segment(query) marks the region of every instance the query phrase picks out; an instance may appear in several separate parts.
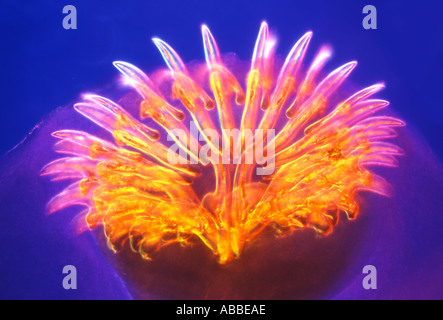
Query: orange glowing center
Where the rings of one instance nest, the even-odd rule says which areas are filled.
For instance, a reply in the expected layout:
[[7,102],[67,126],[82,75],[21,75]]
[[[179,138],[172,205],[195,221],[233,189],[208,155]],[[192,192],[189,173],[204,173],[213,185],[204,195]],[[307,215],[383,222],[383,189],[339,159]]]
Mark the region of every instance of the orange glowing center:
[[[214,38],[206,26],[202,27],[206,66],[205,83],[196,80],[174,50],[160,39],[153,39],[170,69],[167,74],[171,83],[168,96],[143,72],[129,63],[115,62],[116,67],[141,96],[140,119],[152,119],[169,134],[178,128],[187,134],[186,142],[177,138],[175,142],[187,156],[188,163],[173,164],[168,159],[168,147],[159,141],[159,132],[137,120],[114,101],[95,95],[85,95],[86,101],[75,105],[76,110],[112,134],[115,143],[108,142],[81,131],[63,130],[52,133],[61,140],[55,145],[56,151],[69,156],[51,162],[42,171],[42,175],[53,175],[53,180],[74,179],[74,183],[49,202],[48,209],[51,213],[72,205],[87,206],[82,215],[90,229],[102,224],[111,249],[118,252],[127,243],[146,260],[162,247],[175,243],[187,244],[199,239],[217,256],[221,264],[239,257],[245,245],[268,227],[274,228],[277,235],[286,235],[298,229],[310,227],[323,234],[329,234],[337,222],[339,213],[344,211],[351,220],[359,213],[355,194],[362,190],[388,195],[388,185],[384,179],[368,170],[369,166],[396,166],[395,156],[403,154],[396,145],[382,141],[396,136],[394,128],[405,125],[402,121],[388,116],[372,116],[375,112],[387,107],[388,101],[368,98],[383,88],[383,84],[375,84],[356,93],[336,105],[331,105],[331,97],[356,66],[356,62],[346,63],[319,81],[318,75],[330,55],[330,48],[323,47],[305,73],[300,70],[312,33],[308,31],[292,48],[278,75],[274,77],[274,39],[269,33],[267,23],[262,23],[244,89],[230,70],[224,65]],[[206,135],[209,129],[221,133],[224,129],[255,130],[276,130],[276,135],[266,141],[267,162],[275,166],[274,173],[257,178],[254,174],[257,163],[214,161],[222,159],[222,147]],[[215,177],[215,187],[202,198],[197,196],[192,185],[203,165],[212,165]],[[197,139],[188,132],[189,115],[204,139]],[[253,150],[259,147],[242,138],[236,142],[241,146],[243,160],[246,148]],[[209,164],[203,163],[199,153],[206,146],[212,156]],[[242,110],[241,120],[234,119],[235,109]],[[277,130],[278,119],[283,119],[283,125]],[[176,108],[178,100],[186,109]],[[188,159],[194,159],[199,164],[192,164]],[[216,113],[216,122],[211,115]]]

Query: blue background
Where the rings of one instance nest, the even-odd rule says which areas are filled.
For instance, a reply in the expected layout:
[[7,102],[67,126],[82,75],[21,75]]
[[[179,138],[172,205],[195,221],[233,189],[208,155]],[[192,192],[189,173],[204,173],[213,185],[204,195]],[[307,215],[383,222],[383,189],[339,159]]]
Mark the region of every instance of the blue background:
[[[330,70],[355,58],[360,63],[349,79],[360,88],[384,80],[387,87],[379,96],[391,102],[391,107],[408,125],[409,130],[423,136],[440,159],[443,155],[441,134],[443,125],[443,111],[440,91],[443,85],[443,3],[438,1],[266,1],[262,0],[246,1],[66,1],[0,1],[0,77],[1,81],[0,154],[4,154],[22,140],[28,132],[48,114],[59,106],[78,100],[81,93],[92,92],[116,80],[118,75],[111,62],[115,60],[124,60],[132,63],[149,73],[165,63],[150,40],[155,35],[173,46],[186,62],[203,59],[200,25],[205,22],[214,34],[222,52],[236,52],[243,61],[250,59],[260,22],[266,20],[279,39],[278,53],[285,56],[296,40],[308,30],[315,32],[310,47],[308,60],[324,42],[331,44],[335,53],[325,70]],[[16,239],[27,238],[14,246],[2,240],[2,257],[8,257],[1,264],[0,298],[8,297],[35,298],[38,291],[26,293],[32,280],[34,289],[46,288],[46,298],[61,297],[60,279],[48,285],[47,279],[53,277],[52,268],[60,271],[62,253],[70,250],[75,254],[86,254],[85,261],[94,260],[97,254],[93,246],[88,246],[94,241],[90,235],[83,235],[75,247],[66,239],[66,235],[53,231],[52,227],[61,223],[54,220],[41,231],[35,231],[33,226],[45,219],[39,211],[27,220],[23,230],[10,228],[9,233],[19,233]],[[21,212],[22,208],[43,207],[50,194],[41,193],[19,203],[11,200],[9,207],[1,203],[0,213],[10,213],[3,221],[20,225],[14,213]],[[125,291],[115,272],[102,267],[107,263],[102,259],[92,266],[110,287],[106,292]],[[369,3],[377,7],[378,30],[364,30],[362,26],[362,8]],[[69,4],[76,6],[78,17],[78,30],[66,30],[62,28],[63,7]],[[13,186],[0,186],[0,196],[10,188],[38,188],[40,182],[24,180]],[[45,271],[46,265],[40,268],[39,281],[33,273],[26,276],[32,265],[44,260],[53,265]],[[38,239],[48,246],[27,248],[29,239]],[[5,275],[23,276],[23,284],[18,284]],[[83,297],[96,297],[103,293],[92,291]],[[429,234],[429,228],[415,231],[421,235]],[[442,194],[436,183],[433,196]],[[20,265],[25,259],[30,265],[20,270]],[[16,176],[25,169],[12,167]],[[63,250],[49,246],[55,241]],[[415,228],[416,220],[411,217],[411,229]],[[421,251],[422,242],[417,242],[417,252]],[[436,244],[433,238],[422,243]],[[63,216],[65,224],[73,217]],[[438,204],[434,199],[432,213]],[[36,153],[38,145],[31,150]]]
[[[382,95],[390,101],[393,109],[412,127],[422,133],[440,158],[443,154],[441,134],[443,127],[443,111],[440,91],[443,85],[443,3],[439,1],[278,1],[261,0],[247,1],[230,0],[216,1],[73,1],[0,1],[0,26],[1,52],[0,77],[1,81],[0,154],[4,153],[15,145],[46,115],[57,107],[75,101],[83,91],[91,91],[113,81],[118,74],[112,65],[113,60],[126,60],[149,72],[164,64],[150,37],[157,36],[167,41],[179,52],[184,61],[203,60],[200,30],[201,23],[206,23],[215,35],[222,52],[236,52],[243,59],[250,58],[260,22],[265,19],[280,38],[278,53],[285,55],[297,39],[308,29],[315,31],[310,53],[327,41],[334,47],[335,55],[327,67],[332,68],[344,62],[356,59],[360,63],[350,80],[360,85],[368,85],[383,80],[388,85]],[[378,30],[366,30],[362,28],[362,8],[368,4],[376,5],[378,17]],[[76,5],[78,16],[78,30],[65,30],[62,26],[63,15],[62,8],[68,4]]]

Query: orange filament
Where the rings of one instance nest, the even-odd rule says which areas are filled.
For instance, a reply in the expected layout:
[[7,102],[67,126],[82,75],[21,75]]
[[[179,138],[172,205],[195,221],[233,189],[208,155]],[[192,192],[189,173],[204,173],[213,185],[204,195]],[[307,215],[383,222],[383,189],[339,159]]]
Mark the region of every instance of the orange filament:
[[[331,97],[356,66],[356,62],[350,62],[338,68],[323,79],[318,79],[319,72],[330,55],[330,48],[323,47],[305,73],[299,71],[313,32],[308,32],[294,45],[278,75],[274,78],[274,39],[269,33],[267,23],[262,23],[244,89],[230,70],[224,65],[214,38],[205,25],[202,30],[207,72],[207,83],[199,83],[191,74],[176,52],[159,38],[153,40],[166,61],[172,81],[169,97],[163,94],[149,77],[133,65],[120,61],[113,63],[141,96],[140,117],[151,119],[169,133],[176,129],[184,131],[188,141],[174,140],[186,155],[175,165],[168,160],[168,147],[159,141],[160,133],[135,119],[117,103],[97,95],[85,95],[86,101],[75,105],[76,110],[112,134],[114,142],[109,142],[80,131],[62,130],[53,134],[59,141],[55,146],[57,152],[68,155],[49,164],[42,170],[42,175],[51,175],[54,180],[76,180],[47,204],[49,213],[74,205],[85,205],[84,220],[91,229],[102,224],[110,248],[118,253],[128,242],[131,249],[149,261],[162,247],[172,244],[186,245],[199,240],[212,251],[220,263],[226,263],[240,256],[246,245],[266,228],[274,228],[276,236],[283,236],[301,228],[313,228],[322,234],[329,234],[337,223],[340,212],[345,212],[351,220],[357,216],[359,207],[355,196],[363,190],[389,196],[389,185],[384,179],[369,170],[371,166],[397,166],[396,156],[402,155],[402,149],[384,140],[397,136],[394,129],[406,125],[393,117],[372,115],[388,105],[387,101],[369,98],[384,87],[380,83],[364,89],[334,106]],[[274,129],[282,118],[285,122],[272,139],[268,139],[264,150],[268,161],[275,164],[275,171],[258,179],[252,174],[260,162],[245,163],[245,150],[256,150],[259,146],[242,136],[234,144],[242,149],[240,163],[222,162],[224,149],[207,135],[209,129],[226,136],[224,129]],[[194,180],[200,175],[199,166],[204,165],[198,153],[206,146],[214,156],[210,161],[215,177],[215,183],[202,198],[198,196],[193,187]],[[193,118],[202,139],[192,136],[184,122],[186,112]],[[241,123],[235,124],[233,102],[243,107]],[[179,100],[184,109],[173,107],[173,100]],[[231,145],[227,158],[232,161],[234,149]],[[271,155],[270,143],[275,143],[275,153]],[[212,112],[217,113],[218,122],[213,120]]]

